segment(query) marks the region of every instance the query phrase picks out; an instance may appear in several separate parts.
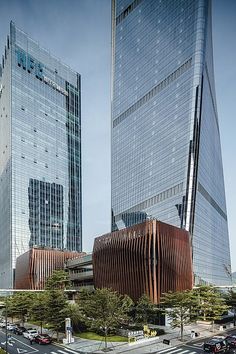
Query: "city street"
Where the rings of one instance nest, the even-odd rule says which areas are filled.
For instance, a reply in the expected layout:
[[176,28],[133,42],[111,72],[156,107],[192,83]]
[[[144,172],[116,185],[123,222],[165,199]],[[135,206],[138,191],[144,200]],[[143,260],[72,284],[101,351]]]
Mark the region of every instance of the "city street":
[[[180,346],[176,347],[172,347],[168,349],[160,350],[156,351],[156,353],[171,354],[196,354],[201,353],[203,354],[203,347],[204,341],[202,340],[200,340],[193,343]],[[232,350],[234,349],[230,350],[226,353],[236,353],[236,350]],[[146,351],[142,353],[151,353],[147,351]],[[154,352],[155,351],[151,352],[154,353]]]
[[[21,335],[12,335],[11,339],[9,340],[8,341],[8,353],[11,354],[27,354],[34,353],[55,354],[78,354],[79,352],[80,351],[76,351],[65,348],[60,347],[56,345],[51,344],[49,345],[40,345],[36,343],[30,344],[29,340],[28,340]],[[0,330],[0,343],[1,347],[5,350],[6,346],[6,333],[4,330]]]
[[[74,342],[73,350],[71,346],[70,348],[52,344],[48,345],[40,345],[36,343],[31,344],[27,339],[22,336],[12,335],[11,339],[8,342],[8,354],[31,354],[35,353],[52,354],[69,354],[90,353],[94,352],[98,353],[103,351],[94,348],[89,350],[87,342],[86,348],[80,347],[79,343]],[[156,343],[144,345],[130,347],[124,346],[113,347],[111,351],[114,353],[144,354],[153,353],[153,354],[157,353],[170,354],[196,354],[203,353],[203,344],[206,339],[200,338],[182,345],[177,345],[169,347],[166,345]],[[0,330],[0,340],[1,348],[5,349],[6,342],[5,341],[6,335],[5,330]],[[230,349],[227,353],[231,354],[236,353],[236,349]],[[235,330],[230,333],[232,334],[236,334]]]
[[[205,340],[204,339],[200,339],[198,340],[194,340],[194,342],[189,343],[181,345],[169,347],[170,348],[167,347],[163,349],[156,348],[155,349],[156,345],[146,347],[138,348],[137,347],[130,350],[120,351],[120,353],[122,353],[126,352],[130,354],[146,354],[150,353],[155,354],[159,353],[168,354],[196,354],[200,353],[203,354],[203,345]],[[236,349],[232,349],[226,352],[229,354],[231,354],[236,353]]]
[[[209,333],[202,331],[202,336],[198,339],[190,340],[190,338],[182,344],[176,336],[172,337],[168,337],[170,340],[171,345],[163,344],[163,338],[161,338],[157,341],[153,342],[147,342],[145,343],[140,341],[133,345],[124,344],[118,343],[108,343],[108,346],[111,353],[118,354],[126,353],[129,354],[146,354],[150,353],[155,354],[159,353],[168,354],[196,354],[203,353],[203,346],[204,342],[210,338]],[[104,348],[104,343],[93,341],[86,340],[75,338],[75,342],[66,347],[67,348],[82,353],[103,353],[102,349]],[[234,329],[232,330],[228,330],[227,333],[220,333],[221,335],[225,336],[229,335],[236,334],[236,330]],[[229,354],[236,353],[235,349],[230,350],[226,352]],[[215,333],[215,335],[220,335],[219,333]]]

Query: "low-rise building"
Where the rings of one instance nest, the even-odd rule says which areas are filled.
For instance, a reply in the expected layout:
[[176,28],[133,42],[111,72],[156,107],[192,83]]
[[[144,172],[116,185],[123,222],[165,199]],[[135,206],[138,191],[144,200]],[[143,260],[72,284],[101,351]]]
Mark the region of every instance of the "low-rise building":
[[78,259],[85,254],[71,251],[65,251],[48,248],[32,248],[17,258],[16,262],[15,279],[15,289],[27,289],[40,290],[44,289],[47,278],[52,275],[54,270],[64,269],[64,264],[67,259],[77,258]]
[[94,290],[93,275],[92,256],[92,252],[87,254],[83,254],[83,256],[81,257],[66,260],[65,265],[65,270],[67,270],[68,271],[72,286],[73,289],[79,291],[83,288],[85,288],[89,290]]
[[193,284],[192,257],[192,252],[190,235],[187,231],[156,220],[149,220],[140,224],[104,235],[95,239],[93,251],[93,262],[94,284],[96,288],[101,288],[105,287],[110,288],[122,294],[127,294],[135,301],[139,299],[143,294],[147,294],[153,303],[159,303],[162,294],[169,291],[181,291],[192,288]]

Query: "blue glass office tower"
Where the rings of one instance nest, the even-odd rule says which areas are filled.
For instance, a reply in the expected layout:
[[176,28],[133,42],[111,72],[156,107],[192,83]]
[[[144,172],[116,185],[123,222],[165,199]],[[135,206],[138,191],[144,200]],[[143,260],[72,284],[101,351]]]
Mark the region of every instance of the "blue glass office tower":
[[112,141],[112,230],[120,229],[153,217],[165,222],[189,230],[192,238],[195,283],[222,284],[230,284],[230,255],[220,137],[214,82],[211,18],[211,1],[204,0],[113,0],[112,15]]
[[16,258],[33,246],[38,246],[77,251],[81,251],[82,246],[81,177],[81,126],[80,93],[80,75],[52,56],[11,22],[10,31],[0,69],[0,270],[0,288],[11,288],[14,280],[14,270]]

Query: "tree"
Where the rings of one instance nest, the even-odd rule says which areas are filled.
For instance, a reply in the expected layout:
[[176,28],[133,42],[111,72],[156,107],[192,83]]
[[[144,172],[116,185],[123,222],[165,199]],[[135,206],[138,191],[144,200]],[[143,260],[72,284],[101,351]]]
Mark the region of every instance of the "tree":
[[68,306],[68,317],[72,319],[71,320],[73,328],[81,329],[81,328],[85,329],[86,327],[84,318],[83,313],[79,305],[80,304],[74,303],[69,303]]
[[59,339],[59,331],[62,327],[65,321],[65,318],[68,317],[69,310],[66,296],[64,290],[71,285],[70,284],[68,273],[63,270],[57,270],[46,280],[46,289],[45,296],[47,311],[47,318],[48,322],[52,325],[57,334],[57,342]]
[[31,305],[29,312],[29,314],[31,318],[32,319],[40,322],[41,332],[42,334],[42,328],[43,322],[47,320],[48,307],[47,304],[47,297],[45,293],[37,293],[35,297],[33,302]]
[[127,322],[129,318],[128,313],[133,302],[127,295],[123,296],[110,289],[104,288],[102,289],[97,289],[91,293],[84,291],[80,294],[79,301],[80,306],[83,313],[86,321],[92,330],[98,331],[101,329],[103,329],[105,340],[105,350],[107,350],[107,335],[111,330],[115,328],[122,323]]
[[234,327],[236,324],[236,292],[232,289],[230,289],[225,295],[224,293],[224,298],[226,302],[226,303],[233,312],[234,314]]
[[206,321],[211,321],[212,325],[212,331],[214,328],[214,321],[220,318],[224,312],[228,310],[229,308],[230,307],[226,305],[226,302],[221,293],[215,288],[211,286],[198,286],[200,287],[194,289],[194,293],[196,298],[198,299],[198,306],[199,312],[198,317],[203,320]]
[[3,312],[3,313],[6,317],[6,310],[7,312],[7,317],[11,317],[13,323],[14,321],[14,317],[17,316],[17,308],[15,303],[10,296],[8,299],[6,296],[5,303],[5,308]]
[[161,304],[164,309],[164,311],[169,317],[171,321],[171,328],[180,328],[181,340],[183,340],[183,336],[184,326],[192,322],[194,317],[193,308],[197,306],[197,300],[192,291],[191,290],[187,290],[182,292],[171,292],[163,294],[161,300]]
[[142,324],[146,324],[152,319],[156,312],[156,306],[154,305],[146,294],[143,294],[138,301],[135,307],[135,320],[142,323]]
[[7,301],[7,305],[8,313],[10,316],[15,316],[19,318],[23,326],[24,326],[25,319],[29,314],[29,310],[34,298],[34,294],[26,292],[20,292],[15,294],[6,300]]
[[47,318],[48,322],[50,323],[57,334],[57,342],[59,339],[59,331],[63,326],[65,322],[65,318],[68,317],[68,304],[65,296],[64,291],[63,291],[56,289],[54,290],[47,290],[45,294],[46,298]]
[[55,270],[49,278],[47,279],[45,289],[48,290],[56,290],[54,289],[63,290],[68,289],[71,285],[70,283],[69,274],[63,270]]

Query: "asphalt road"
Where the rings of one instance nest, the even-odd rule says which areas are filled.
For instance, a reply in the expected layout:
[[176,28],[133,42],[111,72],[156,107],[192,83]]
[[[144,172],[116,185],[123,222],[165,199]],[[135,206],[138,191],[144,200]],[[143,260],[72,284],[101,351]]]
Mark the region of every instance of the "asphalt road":
[[[161,349],[157,347],[157,344],[150,345],[140,347],[136,346],[136,348],[131,348],[123,350],[119,350],[119,354],[123,353],[128,354],[160,354],[201,354],[205,354],[207,353],[203,351],[203,344],[207,340],[203,338],[199,338],[188,342],[182,345],[168,347],[168,345]],[[227,350],[227,354],[231,354],[235,353],[236,354],[236,349],[232,349],[228,351]],[[234,331],[230,331],[230,334],[236,334],[236,330],[232,330]]]
[[[204,341],[202,340],[198,340],[193,343],[185,344],[181,346],[173,347],[168,348],[160,350],[156,350],[153,348],[148,348],[142,347],[141,351],[137,348],[133,351],[129,351],[129,353],[135,354],[139,353],[146,354],[173,354],[202,354],[206,354],[203,350],[203,345]],[[230,350],[226,353],[231,354],[236,353],[236,350]]]
[[[32,353],[38,354],[36,353],[51,354],[78,354],[78,351],[71,350],[69,349],[52,344],[42,345],[37,344],[39,343],[34,343],[31,345],[29,340],[25,338],[21,335],[15,335],[10,332],[7,333],[11,333],[12,336],[10,340],[8,340],[8,353],[11,354],[28,354]],[[6,334],[5,330],[0,330],[0,343],[1,347],[5,350],[6,346]]]
[[[197,354],[201,353],[202,354],[204,353],[203,348],[204,340],[202,339],[198,339],[200,340],[194,340],[193,342],[185,344],[181,346],[169,348],[162,350],[156,352],[156,353],[171,354]],[[227,351],[227,353],[231,354],[236,353],[236,350],[230,349],[232,350]],[[147,353],[149,352],[144,352]]]
[[[12,338],[8,342],[8,354],[35,354],[39,353],[46,354],[79,354],[80,352],[79,350],[75,350],[60,346],[52,344],[48,345],[41,345],[34,343],[31,345],[29,340],[25,338],[21,335],[16,335],[12,334]],[[139,348],[130,348],[130,350],[126,350],[124,351],[130,354],[149,354],[147,353],[158,354],[203,354],[203,347],[204,339],[195,339],[195,340],[182,345],[181,346],[171,347],[166,346],[166,349],[156,350],[155,345],[151,346]],[[0,344],[3,349],[5,349],[6,341],[6,335],[5,330],[0,329]],[[236,349],[234,350],[230,350],[226,353],[231,354],[236,353]],[[231,334],[236,334],[236,330],[232,331],[231,330]],[[122,351],[119,352],[122,353]]]

